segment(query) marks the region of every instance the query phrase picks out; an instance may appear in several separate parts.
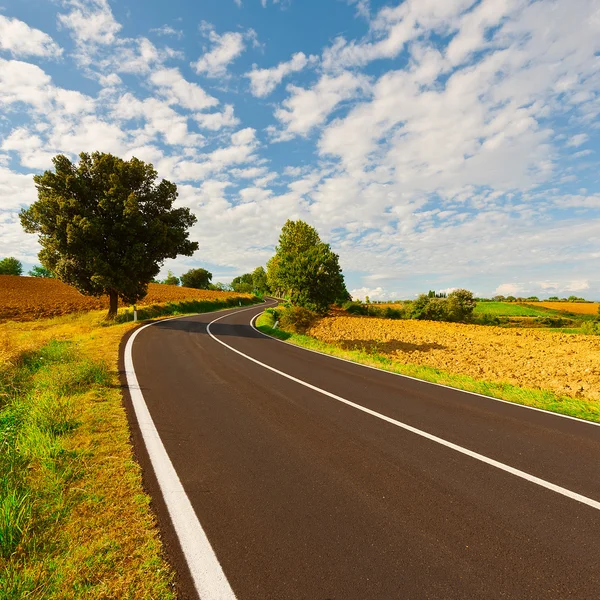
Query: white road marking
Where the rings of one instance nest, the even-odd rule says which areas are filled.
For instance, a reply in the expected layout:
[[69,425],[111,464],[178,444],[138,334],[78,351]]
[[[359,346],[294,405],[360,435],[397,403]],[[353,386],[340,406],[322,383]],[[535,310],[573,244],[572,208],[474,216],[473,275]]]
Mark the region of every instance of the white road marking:
[[198,594],[202,600],[236,600],[235,595],[210,544],[161,440],[146,404],[137,379],[132,357],[133,343],[138,334],[146,328],[161,322],[157,321],[136,329],[127,342],[124,355],[126,378],[138,424],[165,502]]
[[341,397],[288,374],[247,355],[227,344],[213,335],[210,330],[210,325],[230,315],[224,315],[212,321],[207,326],[207,333],[217,342],[239,355],[260,366],[321,394],[403,429],[442,445],[463,454],[516,476],[596,509],[600,511],[600,502],[587,497],[495,460],[399,421]]
[[252,318],[250,324],[255,331],[261,335],[292,347],[333,359],[391,375],[415,381],[429,385],[440,387],[483,398],[515,407],[544,413],[553,416],[576,421],[587,425],[591,425],[600,427],[600,423],[535,407],[530,406],[497,398],[479,393],[425,380],[373,366],[360,363],[322,352],[290,343],[260,331],[255,325],[255,321],[262,312]]

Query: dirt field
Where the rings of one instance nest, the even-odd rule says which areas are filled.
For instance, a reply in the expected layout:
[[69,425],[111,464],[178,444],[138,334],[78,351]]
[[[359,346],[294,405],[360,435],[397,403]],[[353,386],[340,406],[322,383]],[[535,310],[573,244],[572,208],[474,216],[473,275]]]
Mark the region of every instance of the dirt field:
[[[0,321],[13,320],[26,321],[63,315],[75,312],[104,309],[108,310],[108,296],[97,298],[82,295],[77,290],[55,279],[18,276],[0,275]],[[139,306],[170,301],[193,300],[212,300],[232,297],[247,296],[247,294],[202,290],[157,284],[150,284],[148,294],[139,304]]]
[[539,306],[555,310],[588,315],[594,315],[598,314],[600,303],[557,302],[537,302],[535,303],[528,303],[532,306]]
[[402,362],[428,366],[489,381],[506,382],[523,387],[547,389],[569,396],[600,400],[600,336],[569,335],[534,329],[507,329],[495,327],[422,321],[393,321],[384,319],[360,317],[326,317],[313,326],[307,333],[315,338],[348,349],[358,348],[381,353]]

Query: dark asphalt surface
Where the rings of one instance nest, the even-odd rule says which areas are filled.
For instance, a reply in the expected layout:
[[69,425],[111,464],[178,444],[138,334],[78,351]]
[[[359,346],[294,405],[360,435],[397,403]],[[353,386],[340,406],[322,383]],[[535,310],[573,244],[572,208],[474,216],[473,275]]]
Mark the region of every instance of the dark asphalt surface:
[[[225,313],[212,313],[158,323],[140,333],[133,345],[133,359],[140,386],[162,441],[238,600],[333,599],[600,598],[600,511],[464,455],[322,395],[255,364],[219,344],[207,334],[206,324]],[[412,426],[600,502],[600,427],[380,372],[305,351],[262,336],[249,326],[250,318],[264,309],[236,311],[211,326],[211,333],[234,348],[295,377]],[[128,406],[136,452],[143,468],[145,485],[152,496],[169,559],[177,570],[179,598],[196,598],[193,584],[164,506],[132,414]]]

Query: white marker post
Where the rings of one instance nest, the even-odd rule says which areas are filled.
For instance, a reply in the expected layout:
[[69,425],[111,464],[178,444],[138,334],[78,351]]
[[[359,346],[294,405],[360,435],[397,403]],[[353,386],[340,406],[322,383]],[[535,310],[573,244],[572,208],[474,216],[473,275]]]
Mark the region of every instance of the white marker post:
[[134,305],[133,308],[133,313],[134,319],[133,317],[134,322],[137,322],[137,312],[136,305]]

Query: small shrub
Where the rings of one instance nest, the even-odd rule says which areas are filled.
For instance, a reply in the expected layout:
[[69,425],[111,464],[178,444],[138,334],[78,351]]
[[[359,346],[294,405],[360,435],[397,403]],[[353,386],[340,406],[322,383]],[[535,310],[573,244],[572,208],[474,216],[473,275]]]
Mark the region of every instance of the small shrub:
[[589,335],[600,335],[600,321],[587,321],[582,324],[581,329],[582,333]]
[[292,306],[281,311],[279,319],[281,328],[285,330],[297,333],[305,333],[312,325],[318,317],[317,314],[305,308],[296,306]]
[[343,306],[344,310],[350,314],[355,315],[359,315],[366,316],[368,313],[368,306],[362,304],[358,302],[346,302]]

